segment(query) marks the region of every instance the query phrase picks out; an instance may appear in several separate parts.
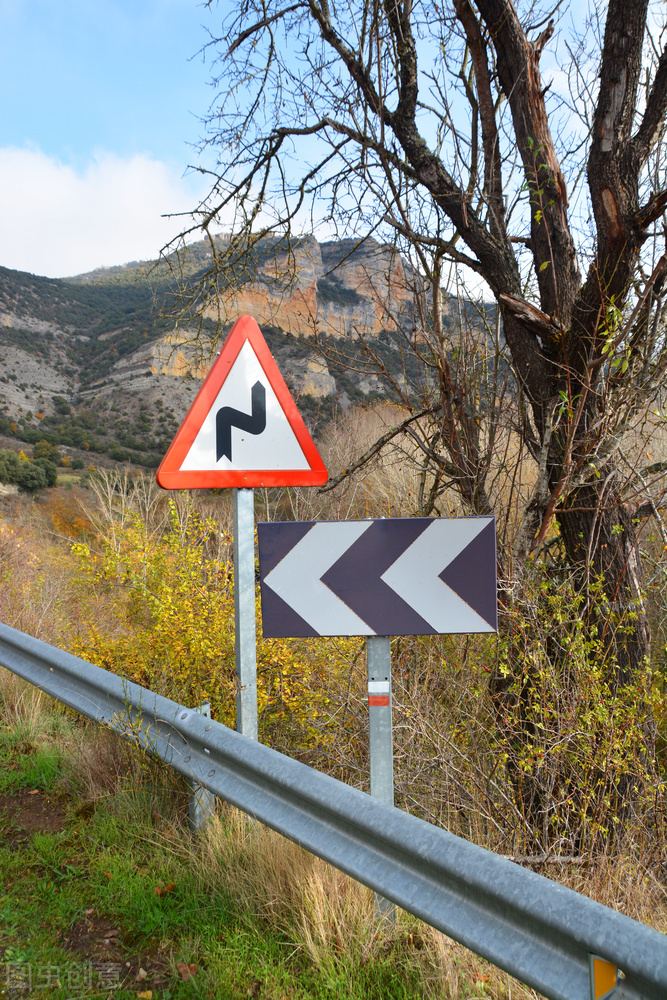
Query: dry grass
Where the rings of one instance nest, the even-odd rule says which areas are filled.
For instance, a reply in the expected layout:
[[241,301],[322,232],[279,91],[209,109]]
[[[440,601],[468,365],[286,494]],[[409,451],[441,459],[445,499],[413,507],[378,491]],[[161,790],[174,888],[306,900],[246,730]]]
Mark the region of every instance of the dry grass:
[[[112,808],[127,810],[134,818],[145,817],[147,847],[156,835],[151,819],[161,814],[159,841],[180,865],[179,882],[195,886],[202,893],[220,893],[233,899],[236,909],[252,920],[258,919],[291,943],[291,948],[325,973],[341,976],[354,975],[354,968],[382,960],[394,961],[402,972],[412,968],[425,996],[454,1000],[479,993],[499,998],[528,999],[536,994],[432,928],[399,909],[395,923],[376,921],[371,891],[273,831],[251,821],[235,808],[223,805],[203,833],[192,839],[186,828],[185,796],[182,782],[167,769],[157,766],[110,732],[87,723],[77,724],[71,714],[7,671],[0,671],[0,726],[4,729],[19,727],[23,738],[41,746],[51,743],[59,748],[63,777],[60,785],[78,798],[80,807],[107,800]],[[557,871],[560,882],[663,930],[667,929],[664,888],[657,879],[637,870],[628,856],[584,867],[560,867]]]
[[[532,997],[536,994],[447,937],[400,909],[395,922],[375,919],[373,892],[273,831],[250,821],[235,808],[225,806],[199,839],[187,850],[190,864],[203,887],[220,886],[250,912],[277,928],[320,969],[371,963],[389,955],[399,964],[415,967],[426,996],[456,999],[480,990],[496,997]],[[176,849],[181,853],[185,845],[180,841]]]
[[1,710],[0,723],[7,728],[21,727],[29,741],[33,742],[42,736],[47,720],[50,731],[51,714],[58,709],[53,701],[40,690],[4,668],[0,668],[0,700]]
[[[186,793],[179,777],[122,741],[116,734],[86,722],[77,722],[72,714],[8,671],[0,669],[0,730],[19,732],[24,741],[40,747],[57,746],[62,774],[58,787],[78,801],[77,813],[85,813],[88,804],[118,810],[145,826],[146,847],[159,835],[161,850],[170,853],[178,867],[174,879],[204,892],[231,897],[238,912],[262,923],[291,943],[291,955],[299,954],[324,974],[343,981],[358,967],[382,960],[394,963],[400,976],[411,970],[425,996],[453,1000],[482,991],[496,997],[534,998],[534,993],[429,926],[399,909],[396,922],[375,920],[373,895],[370,890],[276,833],[252,821],[233,807],[220,805],[218,813],[199,836],[192,838],[186,827]],[[155,816],[161,817],[158,835],[152,822]]]
[[17,505],[15,517],[4,519],[0,513],[0,620],[15,628],[54,643],[62,633],[65,622],[63,611],[63,599],[67,592],[72,569],[64,562],[62,551],[45,537],[38,519],[31,517],[30,507]]

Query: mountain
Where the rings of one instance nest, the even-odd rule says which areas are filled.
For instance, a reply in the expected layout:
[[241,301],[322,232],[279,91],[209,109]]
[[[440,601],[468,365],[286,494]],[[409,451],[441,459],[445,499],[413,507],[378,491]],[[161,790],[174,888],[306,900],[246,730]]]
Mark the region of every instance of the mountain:
[[[397,253],[370,240],[320,243],[308,236],[290,243],[265,239],[241,265],[232,261],[225,238],[195,243],[166,260],[103,268],[67,279],[50,279],[0,267],[0,435],[15,443],[45,440],[81,461],[125,461],[155,467],[188,409],[224,335],[238,315],[249,313],[256,318],[311,430],[333,413],[334,407],[385,396],[387,389],[368,364],[364,341],[402,378],[406,377],[401,331],[410,335],[414,322],[410,271]],[[214,255],[223,262],[214,273]]]

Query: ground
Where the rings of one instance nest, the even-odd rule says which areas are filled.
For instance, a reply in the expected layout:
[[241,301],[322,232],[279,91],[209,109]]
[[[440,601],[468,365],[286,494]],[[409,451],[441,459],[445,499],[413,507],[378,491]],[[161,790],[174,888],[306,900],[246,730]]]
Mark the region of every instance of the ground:
[[[170,978],[167,960],[155,950],[138,949],[133,945],[132,936],[119,922],[107,917],[95,907],[90,907],[66,929],[54,928],[56,942],[67,959],[59,965],[30,963],[30,989],[43,996],[59,982],[64,986],[77,984],[88,989],[100,986],[113,990],[123,988],[139,995],[159,989],[162,996]],[[16,854],[29,853],[35,834],[65,834],[68,827],[68,812],[59,795],[49,795],[38,789],[23,788],[15,793],[0,794],[0,841],[5,850]],[[0,968],[0,997],[25,996],[26,969],[19,968],[27,963],[10,963]],[[78,810],[79,818],[85,821],[93,811],[90,804]],[[5,958],[14,956],[11,947],[5,950]],[[66,871],[67,863],[60,865]]]

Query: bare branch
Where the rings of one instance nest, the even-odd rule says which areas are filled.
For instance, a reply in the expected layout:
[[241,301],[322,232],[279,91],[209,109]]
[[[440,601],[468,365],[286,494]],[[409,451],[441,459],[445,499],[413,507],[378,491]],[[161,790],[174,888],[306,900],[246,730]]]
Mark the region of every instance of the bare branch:
[[354,473],[364,466],[382,450],[388,443],[406,430],[414,422],[434,412],[429,408],[412,415],[401,423],[393,427],[378,439],[363,455],[337,476],[331,480],[324,486],[319,488],[318,493],[329,492]]
[[657,134],[664,123],[665,116],[667,109],[667,46],[664,47],[660,57],[659,62],[640,125],[632,142],[633,154],[639,164],[644,164],[651,150]]
[[231,56],[247,39],[262,29],[285,17],[289,14],[304,6],[302,3],[297,3],[264,18],[243,31],[232,43],[227,50],[227,57]]

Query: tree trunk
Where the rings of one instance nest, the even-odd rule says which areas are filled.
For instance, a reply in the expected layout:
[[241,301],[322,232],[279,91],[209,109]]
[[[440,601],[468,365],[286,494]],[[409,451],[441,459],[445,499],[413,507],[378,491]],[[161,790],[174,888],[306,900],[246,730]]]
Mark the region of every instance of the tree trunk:
[[[585,589],[587,596],[586,612],[587,620],[596,625],[603,644],[610,688],[615,693],[622,687],[632,684],[646,669],[650,653],[650,632],[641,587],[642,574],[637,526],[631,512],[619,497],[619,475],[612,465],[599,470],[599,477],[568,496],[567,508],[558,514],[557,519],[568,562],[575,574],[579,586]],[[596,597],[596,583],[601,589]]]

